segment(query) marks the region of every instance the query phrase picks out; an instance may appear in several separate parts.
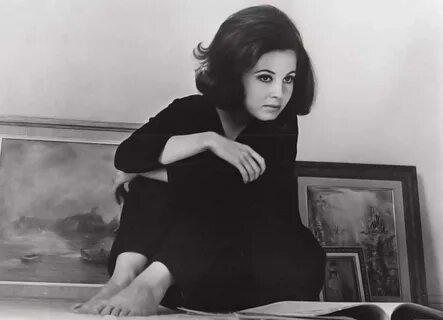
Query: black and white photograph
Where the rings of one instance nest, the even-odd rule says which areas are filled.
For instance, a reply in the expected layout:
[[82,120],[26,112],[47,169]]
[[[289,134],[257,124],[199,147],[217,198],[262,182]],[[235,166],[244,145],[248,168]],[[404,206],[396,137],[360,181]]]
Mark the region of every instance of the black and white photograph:
[[112,319],[137,317],[173,319],[255,319],[344,317],[357,320],[425,318],[443,319],[443,214],[443,2],[439,0],[327,0],[0,0],[0,314],[12,319]]

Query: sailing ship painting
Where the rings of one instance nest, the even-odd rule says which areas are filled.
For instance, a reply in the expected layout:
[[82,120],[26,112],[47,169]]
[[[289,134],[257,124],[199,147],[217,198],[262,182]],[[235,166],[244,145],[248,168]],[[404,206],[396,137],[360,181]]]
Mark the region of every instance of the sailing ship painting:
[[112,182],[115,172],[113,165],[113,157],[116,146],[112,144],[68,141],[56,141],[13,138],[2,138],[0,157],[0,281],[72,283],[97,284],[104,283],[108,277],[106,269],[106,262],[115,233],[118,228],[120,207],[113,199]]
[[394,214],[394,202],[392,190],[388,189],[341,187],[310,186],[307,191],[308,205],[309,226],[317,240],[324,246],[359,246],[363,248],[369,280],[370,292],[371,297],[382,296],[401,297],[400,287],[399,264]]

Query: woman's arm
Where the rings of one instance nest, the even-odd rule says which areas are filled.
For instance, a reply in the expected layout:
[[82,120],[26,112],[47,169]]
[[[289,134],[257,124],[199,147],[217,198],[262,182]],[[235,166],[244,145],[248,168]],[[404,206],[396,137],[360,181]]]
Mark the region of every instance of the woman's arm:
[[162,168],[158,169],[143,173],[126,173],[122,171],[117,171],[113,181],[113,188],[115,192],[117,190],[116,189],[122,185],[127,192],[128,190],[128,183],[137,176],[141,176],[152,179],[161,181],[168,182],[167,173],[165,168]]
[[145,173],[163,167],[159,161],[159,157],[167,141],[174,135],[185,134],[186,124],[193,119],[189,113],[189,103],[181,99],[176,99],[167,107],[161,111],[154,117],[150,118],[149,122],[145,124],[134,132],[125,140],[119,145],[115,153],[114,164],[118,170],[128,173]]
[[266,167],[264,158],[247,145],[236,142],[229,139],[214,132],[209,131],[188,135],[172,136],[166,143],[164,148],[160,155],[159,160],[161,164],[166,165],[192,156],[201,152],[209,150],[219,157],[237,168],[241,174],[245,183],[255,180],[264,172]]
[[177,99],[163,110],[119,145],[115,154],[114,164],[118,170],[128,173],[146,173],[177,161],[191,157],[197,154],[208,150],[237,168],[240,172],[245,183],[256,179],[265,171],[265,163],[263,157],[246,145],[228,139],[214,132],[208,131],[197,133],[189,133],[195,120],[200,115],[195,112],[190,112],[189,106],[193,104],[184,99]]
[[211,142],[216,134],[217,133],[208,131],[199,133],[184,135],[176,135],[169,138],[160,154],[159,158],[159,162],[163,165],[174,163],[174,162],[188,158],[202,152],[206,151],[210,148]]

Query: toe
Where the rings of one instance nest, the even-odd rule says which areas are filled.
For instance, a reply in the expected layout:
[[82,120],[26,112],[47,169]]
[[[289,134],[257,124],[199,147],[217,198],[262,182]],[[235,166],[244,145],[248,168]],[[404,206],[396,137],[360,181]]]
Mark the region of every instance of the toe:
[[103,301],[104,302],[100,302],[97,306],[96,304],[95,311],[96,309],[96,314],[101,314],[102,310],[108,305]]
[[84,304],[80,306],[74,310],[75,312],[80,313],[87,314],[91,313],[91,309],[89,305],[85,304]]
[[72,307],[72,309],[71,307],[72,312],[77,313],[85,313],[82,306],[81,306],[77,308]]
[[128,315],[128,316],[133,317],[138,316],[138,314],[136,312],[132,311],[130,311]]
[[118,316],[119,316],[121,309],[122,308],[115,306],[117,307],[114,307],[113,311],[112,309],[111,315]]
[[120,312],[119,316],[129,316],[130,314],[130,310],[127,308],[122,308],[121,312]]
[[111,315],[111,313],[114,307],[111,305],[106,305],[100,310],[99,314],[102,315]]
[[83,303],[78,303],[74,305],[70,308],[75,311],[83,306]]

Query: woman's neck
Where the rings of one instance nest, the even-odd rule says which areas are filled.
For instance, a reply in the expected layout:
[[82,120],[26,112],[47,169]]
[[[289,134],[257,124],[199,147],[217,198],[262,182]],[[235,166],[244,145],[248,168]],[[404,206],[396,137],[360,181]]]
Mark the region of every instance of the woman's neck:
[[247,125],[250,119],[250,115],[244,110],[239,110],[229,111],[215,107],[218,114],[222,124],[224,132],[226,137],[232,140],[235,140],[241,132]]

